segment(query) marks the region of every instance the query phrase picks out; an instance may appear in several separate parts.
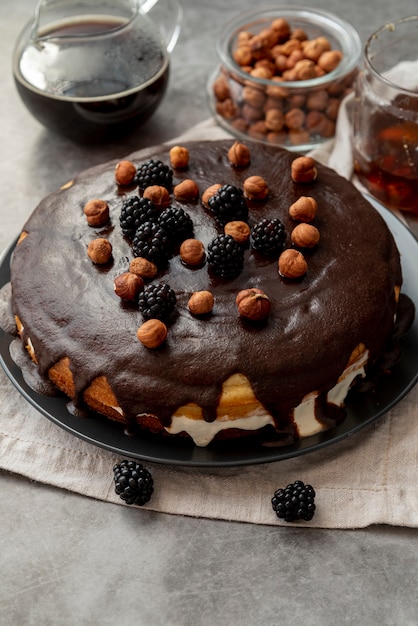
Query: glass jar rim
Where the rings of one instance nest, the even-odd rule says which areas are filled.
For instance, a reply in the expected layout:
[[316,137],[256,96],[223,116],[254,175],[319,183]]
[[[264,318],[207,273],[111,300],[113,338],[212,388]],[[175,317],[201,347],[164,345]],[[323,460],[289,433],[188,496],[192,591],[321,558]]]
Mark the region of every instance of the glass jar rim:
[[[296,90],[303,90],[322,87],[349,74],[358,67],[362,51],[361,40],[356,30],[350,23],[327,11],[299,5],[280,5],[278,6],[260,6],[257,10],[252,9],[242,13],[225,24],[217,43],[217,52],[222,63],[231,71],[244,80],[248,80],[248,73],[241,69],[240,65],[234,61],[231,52],[233,43],[239,31],[246,26],[252,26],[261,25],[269,20],[281,17],[287,19],[297,18],[305,21],[307,25],[312,25],[323,29],[325,37],[328,32],[342,46],[343,58],[336,68],[323,76],[305,80],[291,81],[280,81],[280,87]],[[273,80],[251,76],[251,81],[262,86],[277,85]]]
[[380,35],[387,32],[395,32],[396,27],[411,22],[416,22],[418,28],[418,15],[411,16],[405,17],[386,23],[369,36],[364,47],[364,61],[371,74],[378,80],[385,84],[392,89],[410,96],[418,97],[417,92],[408,89],[398,84],[380,72],[373,64],[369,52],[371,45],[376,42]]

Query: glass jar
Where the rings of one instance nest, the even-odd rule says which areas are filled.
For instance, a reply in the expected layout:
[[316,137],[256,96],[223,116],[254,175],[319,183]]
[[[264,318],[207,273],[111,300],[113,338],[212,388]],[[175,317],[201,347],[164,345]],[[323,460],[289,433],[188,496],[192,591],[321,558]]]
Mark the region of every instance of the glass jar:
[[[243,139],[248,137],[264,143],[281,145],[291,150],[308,151],[334,135],[336,119],[342,99],[350,92],[357,72],[361,54],[361,44],[358,34],[350,24],[330,13],[301,6],[277,6],[245,12],[227,24],[220,36],[217,47],[220,64],[208,82],[209,103],[218,123],[234,135]],[[264,52],[256,48],[258,44],[273,27],[277,20],[285,20],[291,28],[287,35],[281,33]],[[240,55],[246,44],[244,37],[250,38],[247,48],[252,46],[252,58],[244,59]],[[337,64],[325,64],[325,57],[331,62],[332,57],[339,59]],[[258,69],[263,66],[269,68],[270,74],[264,74]],[[319,51],[326,53],[321,64]]]
[[353,110],[353,140],[354,168],[360,180],[371,193],[388,207],[418,214],[418,16],[412,16],[387,24],[371,35],[365,46],[364,65],[358,77]]

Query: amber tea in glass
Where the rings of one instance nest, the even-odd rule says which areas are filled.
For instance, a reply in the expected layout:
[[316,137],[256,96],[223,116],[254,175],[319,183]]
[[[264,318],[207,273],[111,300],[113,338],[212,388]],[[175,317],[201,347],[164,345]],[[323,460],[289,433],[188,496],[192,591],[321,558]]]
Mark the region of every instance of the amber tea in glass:
[[418,214],[418,17],[409,17],[384,26],[370,37],[365,48],[364,66],[358,77],[354,105],[353,132],[354,169],[360,180],[372,194],[390,208]]

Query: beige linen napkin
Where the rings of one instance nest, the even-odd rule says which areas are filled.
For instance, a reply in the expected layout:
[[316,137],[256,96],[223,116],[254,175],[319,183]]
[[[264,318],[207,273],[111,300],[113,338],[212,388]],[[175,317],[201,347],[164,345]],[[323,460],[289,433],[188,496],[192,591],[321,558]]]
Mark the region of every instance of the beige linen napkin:
[[[316,491],[317,510],[312,521],[297,523],[302,526],[329,528],[357,528],[375,524],[385,524],[418,527],[418,386],[384,417],[351,437],[324,449],[291,459],[255,466],[210,469],[174,467],[151,463],[145,464],[154,477],[155,493],[145,508],[167,513],[272,525],[287,525],[275,516],[270,503],[274,490],[298,479],[313,485]],[[34,480],[108,502],[123,504],[114,491],[112,466],[121,460],[120,456],[87,443],[60,428],[37,412],[15,389],[4,373],[0,370],[0,468],[20,474]],[[349,168],[349,147],[346,142],[348,121],[341,115],[336,138],[316,151],[315,156],[324,163],[331,161],[341,170],[342,164]],[[209,119],[174,141],[224,138],[228,135]]]

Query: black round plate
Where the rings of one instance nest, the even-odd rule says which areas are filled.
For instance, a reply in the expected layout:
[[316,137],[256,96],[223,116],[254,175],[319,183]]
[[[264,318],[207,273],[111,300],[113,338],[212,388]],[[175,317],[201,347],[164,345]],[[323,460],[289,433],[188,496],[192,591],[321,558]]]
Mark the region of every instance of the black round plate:
[[[190,442],[147,434],[132,436],[126,435],[122,426],[96,415],[82,418],[72,415],[67,408],[68,399],[60,395],[53,397],[40,395],[27,385],[20,369],[11,358],[9,348],[13,337],[0,329],[0,362],[5,371],[20,393],[42,414],[53,422],[74,435],[92,444],[125,456],[145,461],[194,467],[229,467],[264,463],[287,459],[311,452],[342,440],[374,422],[398,403],[412,388],[418,380],[418,315],[411,328],[402,341],[402,357],[390,376],[385,378],[384,383],[371,393],[353,394],[347,409],[347,416],[342,424],[326,432],[308,437],[291,445],[280,447],[267,446],[256,442],[234,441],[227,444],[212,444],[204,448],[197,447]],[[412,234],[396,216],[371,197],[366,197],[384,218],[393,234],[401,254],[404,283],[403,290],[413,301],[418,312],[418,282],[417,278],[418,256],[418,242]],[[16,243],[12,243],[0,261],[0,288],[10,280],[10,259]]]

